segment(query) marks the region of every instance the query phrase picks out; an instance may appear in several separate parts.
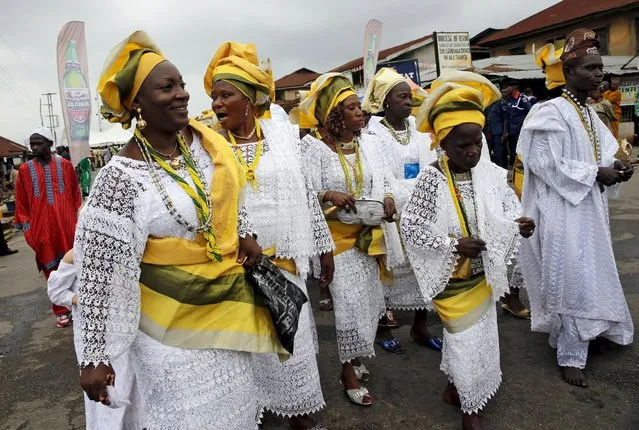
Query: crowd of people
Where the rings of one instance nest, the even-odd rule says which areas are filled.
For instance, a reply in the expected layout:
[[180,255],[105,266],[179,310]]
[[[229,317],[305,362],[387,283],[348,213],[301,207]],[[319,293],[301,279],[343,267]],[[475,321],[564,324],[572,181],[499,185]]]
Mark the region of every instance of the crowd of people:
[[[258,427],[264,411],[287,417],[294,429],[322,429],[312,415],[326,406],[317,365],[318,342],[305,280],[313,276],[334,310],[340,381],[347,399],[356,406],[372,406],[375,396],[363,385],[373,377],[364,362],[375,355],[375,345],[398,355],[405,350],[390,330],[389,309],[414,311],[410,336],[419,344],[442,353],[441,369],[449,379],[442,399],[460,409],[464,429],[480,428],[480,413],[502,384],[496,302],[515,316],[532,320],[532,330],[548,333],[564,381],[585,388],[588,348],[605,342],[632,343],[633,326],[615,264],[608,220],[608,195],[633,175],[632,167],[615,158],[614,107],[598,107],[607,96],[600,89],[604,75],[596,33],[582,28],[568,35],[562,50],[549,45],[535,53],[551,97],[543,102],[519,92],[517,82],[505,82],[501,91],[486,78],[471,72],[444,70],[426,92],[389,67],[378,70],[360,101],[349,79],[335,72],[319,76],[288,118],[270,111],[275,89],[271,72],[260,67],[255,45],[226,42],[215,51],[202,79],[216,120],[205,124],[188,118],[189,95],[181,74],[146,33],[139,30],[114,47],[106,61],[98,85],[104,118],[128,128],[135,124],[134,137],[101,169],[82,208],[79,181],[70,163],[52,152],[49,129],[38,128],[28,136],[35,158],[20,167],[16,187],[16,223],[36,253],[37,267],[45,273],[59,327],[72,323],[88,428],[199,428],[246,429]],[[435,311],[443,323],[443,337],[433,335],[426,324],[428,311]],[[519,300],[519,288],[528,289],[530,311]],[[505,168],[514,165],[512,188]]]

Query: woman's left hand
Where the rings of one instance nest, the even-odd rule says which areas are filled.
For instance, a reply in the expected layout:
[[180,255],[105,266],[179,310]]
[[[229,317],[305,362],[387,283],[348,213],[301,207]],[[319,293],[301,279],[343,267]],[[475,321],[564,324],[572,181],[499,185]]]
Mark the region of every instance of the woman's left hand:
[[385,220],[388,222],[393,222],[394,220],[394,215],[397,213],[394,199],[390,197],[386,197],[384,200],[384,211],[386,216]]
[[529,238],[533,235],[535,228],[535,221],[531,218],[526,217],[522,217],[515,220],[519,225],[520,235],[525,238]]
[[242,265],[247,268],[251,268],[260,262],[262,257],[262,249],[259,245],[254,237],[249,235],[239,239],[239,249],[237,263]]

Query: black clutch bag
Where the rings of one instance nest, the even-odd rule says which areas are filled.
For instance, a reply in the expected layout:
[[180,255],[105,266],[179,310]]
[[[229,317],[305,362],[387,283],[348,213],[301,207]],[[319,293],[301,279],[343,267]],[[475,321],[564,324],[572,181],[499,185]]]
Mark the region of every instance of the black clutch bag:
[[308,300],[303,291],[283,275],[278,267],[267,257],[263,256],[261,262],[247,270],[247,278],[257,292],[262,295],[269,310],[277,334],[283,348],[292,355],[294,350],[294,339],[297,331],[300,313],[303,306]]

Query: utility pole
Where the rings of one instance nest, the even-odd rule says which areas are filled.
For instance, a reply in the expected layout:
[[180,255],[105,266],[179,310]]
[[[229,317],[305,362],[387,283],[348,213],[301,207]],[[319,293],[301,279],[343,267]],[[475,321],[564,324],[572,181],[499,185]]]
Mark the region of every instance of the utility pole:
[[[57,144],[57,136],[56,129],[59,125],[58,117],[53,112],[53,101],[52,96],[58,93],[46,93],[42,95],[47,97],[47,101],[44,105],[48,106],[48,113],[46,116],[48,120],[48,124],[47,129],[48,127],[51,131],[54,138],[54,144]],[[41,99],[41,109],[43,104]],[[41,122],[42,120],[42,111],[41,113]]]

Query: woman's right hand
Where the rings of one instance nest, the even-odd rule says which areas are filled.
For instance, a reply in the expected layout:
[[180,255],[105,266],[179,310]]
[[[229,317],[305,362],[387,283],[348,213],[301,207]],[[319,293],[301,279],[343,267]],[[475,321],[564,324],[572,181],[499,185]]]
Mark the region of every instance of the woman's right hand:
[[482,240],[477,238],[471,237],[465,237],[458,240],[456,251],[459,255],[470,258],[476,258],[480,255],[482,251],[486,251],[486,243]]
[[354,213],[357,213],[355,202],[355,197],[351,195],[344,193],[332,191],[327,193],[328,195],[328,200],[335,206],[348,212],[352,209]]
[[82,368],[80,374],[80,385],[87,394],[90,400],[101,403],[105,405],[110,405],[110,400],[107,391],[107,385],[115,386],[115,372],[111,365],[101,363],[96,367],[93,365],[89,365]]

